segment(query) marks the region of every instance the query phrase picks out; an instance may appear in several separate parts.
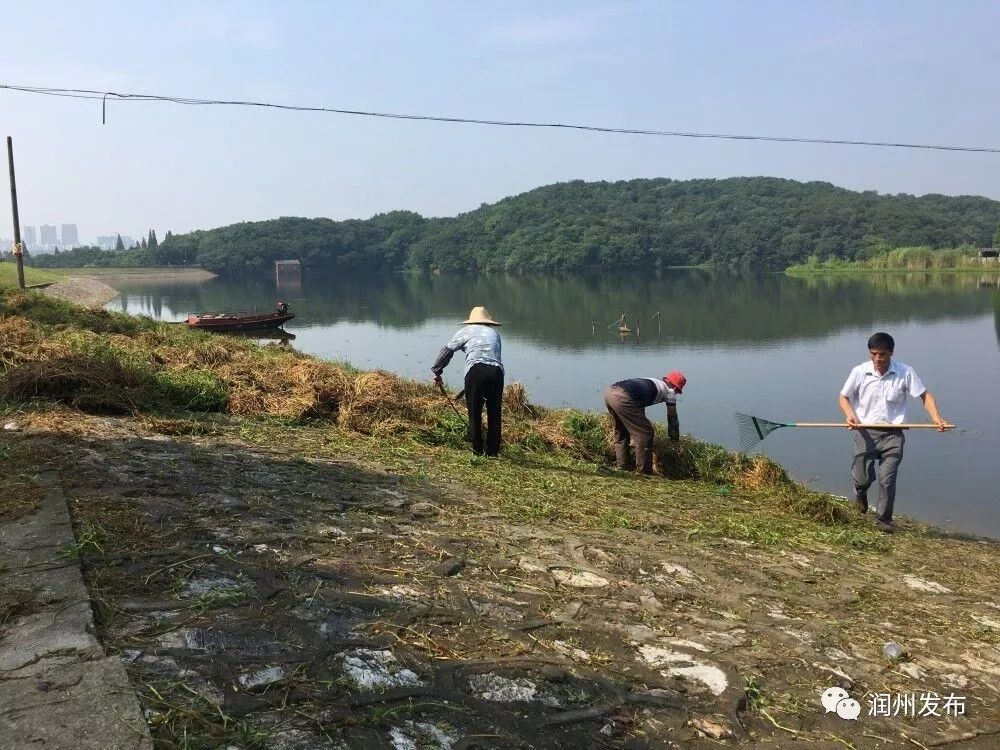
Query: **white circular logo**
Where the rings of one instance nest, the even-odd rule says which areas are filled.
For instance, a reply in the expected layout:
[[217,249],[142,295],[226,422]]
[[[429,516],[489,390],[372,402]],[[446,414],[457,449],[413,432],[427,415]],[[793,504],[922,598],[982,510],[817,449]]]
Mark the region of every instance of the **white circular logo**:
[[856,720],[859,716],[861,712],[861,707],[858,701],[852,698],[846,698],[839,701],[836,706],[836,712],[842,719],[849,720]]
[[838,687],[829,687],[821,694],[821,702],[827,713],[833,712],[837,710],[837,704],[842,700],[849,697],[848,692],[842,688]]

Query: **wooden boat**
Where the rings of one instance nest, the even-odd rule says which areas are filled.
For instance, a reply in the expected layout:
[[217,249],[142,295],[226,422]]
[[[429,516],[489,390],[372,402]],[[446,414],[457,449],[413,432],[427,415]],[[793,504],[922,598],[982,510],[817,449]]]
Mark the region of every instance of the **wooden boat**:
[[214,312],[195,314],[189,314],[186,321],[187,326],[194,329],[221,332],[247,331],[279,328],[285,323],[295,317],[293,313],[272,311],[265,313],[237,312]]

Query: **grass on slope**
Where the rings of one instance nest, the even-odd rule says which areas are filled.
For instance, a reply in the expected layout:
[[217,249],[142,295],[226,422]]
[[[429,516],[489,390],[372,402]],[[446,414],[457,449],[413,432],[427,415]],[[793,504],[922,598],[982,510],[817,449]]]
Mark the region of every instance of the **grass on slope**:
[[[64,280],[64,276],[52,272],[24,266],[25,283],[27,286]],[[12,261],[0,262],[0,289],[16,289],[18,285],[18,278],[16,264]]]
[[287,432],[286,444],[321,435],[321,447],[351,454],[358,448],[385,467],[408,473],[417,465],[429,474],[462,482],[490,498],[490,505],[512,518],[539,521],[564,520],[608,528],[656,529],[666,520],[689,515],[691,533],[725,536],[769,544],[809,539],[846,547],[881,548],[885,544],[868,524],[860,524],[845,503],[792,482],[782,469],[764,456],[746,456],[685,436],[675,444],[658,428],[654,439],[654,464],[661,479],[640,480],[611,468],[610,429],[606,416],[570,409],[547,409],[529,404],[523,386],[512,382],[505,393],[504,457],[500,462],[469,456],[465,439],[465,421],[432,386],[381,371],[361,372],[341,363],[328,362],[281,347],[260,346],[247,340],[213,335],[102,310],[89,310],[30,291],[0,294],[0,398],[9,408],[33,410],[55,402],[96,414],[130,414],[142,419],[204,420],[197,413],[222,413],[247,421],[247,439],[268,439],[272,425]]

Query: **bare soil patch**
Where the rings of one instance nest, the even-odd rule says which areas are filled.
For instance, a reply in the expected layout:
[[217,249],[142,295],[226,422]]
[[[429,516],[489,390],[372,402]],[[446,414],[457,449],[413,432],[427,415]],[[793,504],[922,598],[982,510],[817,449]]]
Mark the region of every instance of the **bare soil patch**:
[[118,296],[118,292],[109,285],[93,278],[73,278],[54,283],[41,290],[44,294],[81,305],[87,307],[102,307]]

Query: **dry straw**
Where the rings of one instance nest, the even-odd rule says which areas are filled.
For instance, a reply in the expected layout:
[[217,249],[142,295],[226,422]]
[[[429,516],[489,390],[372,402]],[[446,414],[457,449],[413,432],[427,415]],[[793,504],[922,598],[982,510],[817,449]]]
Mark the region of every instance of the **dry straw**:
[[[399,434],[426,435],[455,420],[448,406],[432,386],[383,371],[361,372],[281,347],[261,346],[246,340],[208,335],[161,325],[129,330],[135,319],[88,313],[94,320],[75,326],[72,316],[66,324],[43,325],[22,315],[10,315],[10,296],[0,332],[0,357],[4,372],[0,393],[8,399],[56,399],[98,413],[151,411],[146,393],[160,381],[181,382],[183,387],[154,390],[169,407],[184,408],[176,400],[201,387],[223,389],[223,398],[204,398],[201,408],[245,416],[267,416],[293,420],[327,419],[348,430],[378,436]],[[523,383],[510,382],[504,393],[504,443],[528,450],[553,451],[603,465],[611,459],[611,427],[606,417],[572,410],[551,410],[531,405]],[[700,478],[735,484],[754,491],[788,482],[782,469],[763,457],[751,459],[689,440],[670,442],[659,428],[654,439],[654,465],[661,476],[678,479]]]

